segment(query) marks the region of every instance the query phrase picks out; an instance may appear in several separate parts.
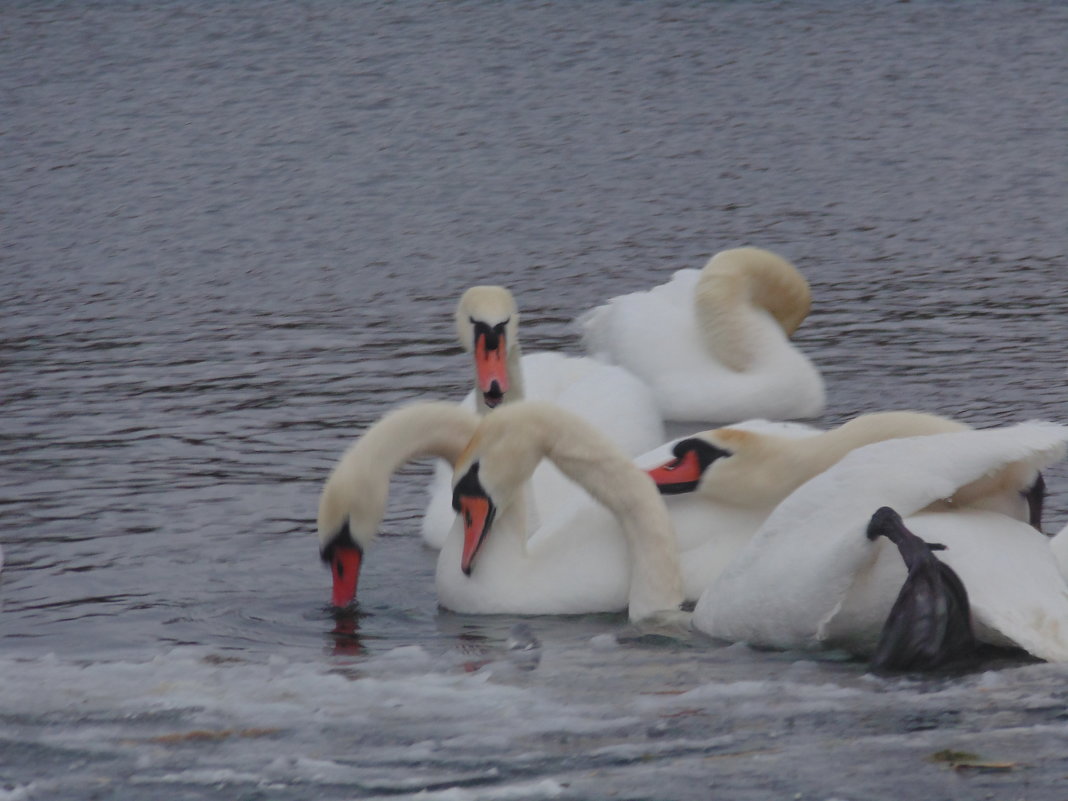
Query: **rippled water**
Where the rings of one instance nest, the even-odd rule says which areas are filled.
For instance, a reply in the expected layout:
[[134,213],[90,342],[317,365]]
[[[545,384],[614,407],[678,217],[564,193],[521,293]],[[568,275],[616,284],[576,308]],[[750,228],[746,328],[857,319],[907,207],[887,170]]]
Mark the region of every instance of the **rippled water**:
[[[921,408],[985,425],[1035,418],[1068,420],[1064,347],[1068,301],[1068,86],[1063,57],[1068,8],[1056,3],[290,3],[6,3],[0,11],[3,312],[0,316],[0,537],[6,561],[0,580],[0,798],[184,798],[335,798],[432,790],[443,797],[707,797],[709,785],[740,797],[900,798],[903,772],[930,798],[1026,787],[1033,798],[1054,798],[1068,771],[1063,667],[1017,665],[970,677],[888,681],[864,676],[863,666],[629,637],[621,617],[535,621],[543,664],[527,673],[500,661],[511,619],[454,616],[435,609],[432,554],[415,537],[427,466],[406,468],[395,481],[385,536],[366,562],[358,633],[335,632],[313,532],[318,489],[343,447],[400,400],[460,397],[470,378],[450,328],[453,302],[471,283],[504,283],[519,296],[526,348],[577,351],[572,318],[613,294],[648,287],[726,247],[756,243],[790,256],[811,281],[816,305],[796,338],[827,378],[827,425],[874,408]],[[926,758],[949,747],[1016,764],[1008,772],[948,767]],[[1049,471],[1048,529],[1068,523],[1068,469]]]

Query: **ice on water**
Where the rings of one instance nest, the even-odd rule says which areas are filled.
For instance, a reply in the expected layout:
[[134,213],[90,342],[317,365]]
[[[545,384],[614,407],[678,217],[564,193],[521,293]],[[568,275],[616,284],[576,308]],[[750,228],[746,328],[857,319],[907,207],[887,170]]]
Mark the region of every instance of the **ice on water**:
[[431,799],[596,798],[644,786],[681,798],[701,798],[708,784],[687,785],[687,777],[709,774],[710,759],[727,784],[774,787],[783,775],[797,774],[798,787],[812,786],[804,765],[818,754],[824,766],[841,767],[845,789],[871,789],[860,763],[898,759],[930,789],[941,787],[950,774],[925,758],[945,748],[973,752],[1002,761],[1034,764],[1060,747],[1060,763],[1067,768],[1065,694],[1068,665],[1026,664],[945,679],[872,677],[857,663],[814,662],[798,655],[770,656],[739,647],[634,647],[622,642],[606,650],[604,634],[591,639],[542,642],[542,659],[534,668],[509,662],[507,641],[491,657],[472,664],[461,653],[406,646],[360,660],[235,659],[206,648],[178,647],[143,660],[87,661],[56,655],[27,659],[0,656],[0,738],[6,743],[8,784],[0,799],[77,798],[86,786],[125,779],[129,788],[160,798],[179,797],[193,787],[210,799],[253,790],[265,798],[301,798],[312,789],[342,797],[415,795]]

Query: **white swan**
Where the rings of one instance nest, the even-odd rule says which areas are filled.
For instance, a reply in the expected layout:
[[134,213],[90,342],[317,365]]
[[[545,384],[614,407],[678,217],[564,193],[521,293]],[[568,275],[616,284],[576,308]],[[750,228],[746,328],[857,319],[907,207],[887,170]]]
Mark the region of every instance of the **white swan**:
[[578,318],[586,350],[596,358],[625,368],[645,381],[652,389],[664,419],[675,421],[705,421],[729,423],[753,417],[780,419],[815,417],[824,410],[825,396],[822,378],[809,360],[788,340],[810,310],[810,292],[807,282],[791,263],[768,251],[751,247],[721,251],[702,270],[688,269],[676,271],[670,282],[647,291],[617,297]]
[[1047,661],[1068,661],[1068,586],[1058,571],[1048,539],[1025,521],[1031,515],[1019,496],[1036,481],[1037,471],[1063,456],[1068,427],[1035,423],[990,430],[957,432],[886,441],[859,448],[799,488],[777,507],[756,535],[698,601],[693,618],[694,626],[718,638],[783,649],[842,648],[860,656],[874,653],[907,574],[894,544],[867,536],[876,509],[889,506],[904,518],[904,525],[919,538],[947,546],[938,557],[956,572],[967,591],[976,635],[981,642],[1017,646]]
[[[551,404],[531,401],[507,406],[485,417],[456,465],[454,496],[464,527],[452,530],[440,553],[436,577],[439,603],[455,611],[475,613],[558,614],[612,611],[627,607],[632,621],[677,613],[683,597],[671,520],[652,480],[619,449],[581,418]],[[527,532],[523,486],[543,458],[548,459],[604,507],[581,502],[547,517],[537,532]]]
[[452,464],[458,457],[478,426],[479,418],[472,412],[450,402],[415,403],[390,412],[371,427],[347,449],[333,469],[320,495],[317,524],[321,556],[331,566],[333,582],[332,604],[341,608],[354,600],[364,553],[373,541],[386,510],[390,480],[394,472],[406,462],[425,457],[438,457]]
[[[501,286],[477,286],[467,289],[454,312],[458,338],[465,351],[472,354],[475,373],[475,389],[462,403],[481,414],[510,401],[528,399],[549,401],[572,412],[597,428],[629,455],[642,454],[664,441],[663,423],[651,392],[640,380],[623,369],[585,357],[574,357],[548,352],[523,355],[519,337],[520,314],[512,293]],[[439,464],[430,487],[430,496],[422,524],[422,537],[429,546],[440,548],[455,518],[451,505],[451,469]],[[530,513],[534,517],[544,504],[557,505],[576,495],[577,489],[547,462],[534,473]]]
[[[386,507],[390,474],[406,460],[433,455],[454,463],[467,445],[458,469],[485,482],[484,499],[492,498],[499,511],[481,548],[464,549],[465,529],[458,523],[452,529],[438,557],[437,584],[439,603],[455,611],[481,613],[551,614],[629,610],[634,620],[676,610],[682,598],[670,521],[653,482],[606,438],[576,416],[545,403],[529,402],[505,406],[480,421],[475,414],[452,403],[417,403],[387,414],[344,453],[325,485],[319,504],[318,529],[321,554],[333,569],[333,604],[344,607],[354,599],[363,552],[371,545]],[[529,533],[523,486],[545,455],[602,502],[611,505],[620,517],[586,498],[574,515],[566,506],[549,511],[546,526]],[[460,505],[471,506],[472,478],[457,491]],[[568,528],[554,527],[554,519],[567,519]]]
[[666,499],[675,526],[687,599],[695,601],[749,541],[778,504],[803,483],[833,465],[853,449],[882,440],[968,429],[963,423],[925,413],[900,411],[862,415],[826,432],[803,426],[753,421],[694,434],[637,459],[638,464],[647,469]]

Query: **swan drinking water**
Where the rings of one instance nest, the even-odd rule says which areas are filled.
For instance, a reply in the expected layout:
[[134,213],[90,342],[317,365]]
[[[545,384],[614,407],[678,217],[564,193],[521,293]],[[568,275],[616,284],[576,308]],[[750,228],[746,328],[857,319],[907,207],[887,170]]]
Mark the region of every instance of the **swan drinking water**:
[[624,367],[650,385],[664,419],[681,422],[698,421],[729,423],[754,417],[785,419],[817,416],[823,411],[825,400],[823,381],[815,367],[788,339],[809,312],[811,297],[807,282],[790,262],[764,249],[746,247],[723,251],[713,256],[702,270],[686,269],[677,271],[669,282],[647,291],[618,296],[578,318],[586,348],[595,358]]

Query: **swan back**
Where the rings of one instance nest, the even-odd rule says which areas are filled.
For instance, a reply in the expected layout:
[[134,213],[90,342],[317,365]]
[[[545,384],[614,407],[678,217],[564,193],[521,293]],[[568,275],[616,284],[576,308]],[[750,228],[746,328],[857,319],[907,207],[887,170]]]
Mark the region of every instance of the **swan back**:
[[773,317],[787,337],[791,336],[810,311],[811,293],[808,283],[792,263],[769,251],[753,247],[745,247],[723,251],[713,256],[702,270],[695,289],[695,308],[697,323],[711,352],[722,364],[735,371],[745,371],[755,359],[760,341],[752,316],[755,310],[762,310]]
[[347,449],[332,471],[320,496],[317,523],[320,546],[325,547],[347,522],[351,535],[359,546],[365,548],[373,541],[386,510],[389,482],[393,474],[402,464],[417,458],[437,456],[454,463],[477,427],[479,417],[451,402],[429,402],[413,404],[390,412],[371,427]]

